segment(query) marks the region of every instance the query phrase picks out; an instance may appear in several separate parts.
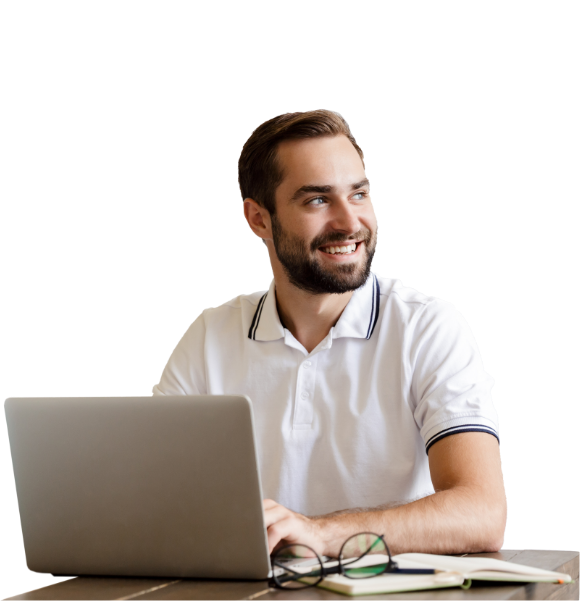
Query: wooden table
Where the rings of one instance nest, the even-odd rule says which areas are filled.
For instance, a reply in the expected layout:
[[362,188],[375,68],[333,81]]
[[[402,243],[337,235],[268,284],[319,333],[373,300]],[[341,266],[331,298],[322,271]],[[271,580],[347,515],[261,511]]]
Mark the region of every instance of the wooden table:
[[[272,599],[348,599],[348,597],[319,588],[311,588],[295,591],[282,590],[269,588],[266,581],[226,581],[187,579],[92,577],[79,577],[16,596],[9,599],[47,600],[60,599],[144,600],[149,599],[256,599],[262,601]],[[470,589],[451,588],[428,591],[355,597],[359,599],[574,599],[579,599],[578,577],[579,573],[579,553],[569,551],[535,551],[531,550],[517,551],[503,550],[497,553],[473,555],[477,557],[491,557],[569,574],[575,582],[563,585],[542,583],[534,584],[498,584],[474,583]]]

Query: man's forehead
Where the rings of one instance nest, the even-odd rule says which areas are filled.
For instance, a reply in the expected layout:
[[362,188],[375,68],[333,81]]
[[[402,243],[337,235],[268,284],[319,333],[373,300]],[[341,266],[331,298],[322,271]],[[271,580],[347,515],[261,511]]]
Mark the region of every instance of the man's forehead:
[[335,187],[351,186],[366,179],[363,163],[357,151],[345,135],[294,140],[285,140],[278,147],[278,159],[283,175],[283,180],[280,185],[284,192],[294,194],[297,189],[305,186],[318,187],[330,186]]
[[337,157],[341,155],[345,157],[349,156],[352,159],[358,159],[362,167],[362,161],[357,151],[348,138],[344,135],[340,134],[335,136],[319,136],[312,138],[282,140],[277,147],[277,152],[278,158],[286,163],[299,163],[304,161],[308,161],[315,157],[320,158],[326,158]]

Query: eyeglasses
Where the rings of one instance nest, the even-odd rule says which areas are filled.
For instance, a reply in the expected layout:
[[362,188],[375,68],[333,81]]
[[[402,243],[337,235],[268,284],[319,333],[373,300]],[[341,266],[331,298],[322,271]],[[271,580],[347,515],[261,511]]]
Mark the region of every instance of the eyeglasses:
[[280,588],[299,589],[318,585],[326,576],[333,574],[339,574],[352,579],[370,578],[386,573],[411,574],[429,573],[433,574],[434,570],[424,569],[401,569],[393,559],[383,535],[365,532],[352,536],[342,545],[338,558],[334,560],[327,558],[322,559],[315,550],[305,545],[298,544],[288,545],[281,548],[272,556],[273,584]]

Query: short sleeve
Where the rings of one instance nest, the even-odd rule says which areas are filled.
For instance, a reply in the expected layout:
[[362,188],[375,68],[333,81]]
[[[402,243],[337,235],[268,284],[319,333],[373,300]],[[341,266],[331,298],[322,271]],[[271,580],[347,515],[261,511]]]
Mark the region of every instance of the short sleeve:
[[427,453],[432,445],[448,435],[465,432],[487,432],[499,440],[497,415],[491,399],[492,378],[484,371],[481,357],[472,333],[464,319],[453,306],[438,299],[434,299],[424,305],[417,315],[409,347],[409,359],[412,372],[411,389],[414,404],[414,417],[424,441]]
[[205,341],[205,321],[202,313],[192,324],[182,338],[173,352],[163,372],[159,383],[153,387],[153,395],[197,395],[206,394],[205,359],[204,355]]

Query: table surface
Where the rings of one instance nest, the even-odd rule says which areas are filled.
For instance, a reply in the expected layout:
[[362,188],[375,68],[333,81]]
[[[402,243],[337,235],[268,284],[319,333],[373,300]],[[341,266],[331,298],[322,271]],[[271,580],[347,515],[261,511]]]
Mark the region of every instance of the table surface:
[[[348,597],[319,588],[311,588],[295,591],[268,588],[267,581],[238,581],[187,579],[94,577],[79,577],[9,598],[26,600],[77,599],[123,600],[144,599],[247,599],[251,600],[288,599],[348,599]],[[475,554],[474,557],[490,557],[569,574],[575,582],[561,585],[549,583],[521,584],[474,583],[470,589],[450,588],[437,590],[355,597],[358,599],[552,599],[579,599],[578,577],[579,573],[579,553],[571,551],[503,550],[497,553]]]

